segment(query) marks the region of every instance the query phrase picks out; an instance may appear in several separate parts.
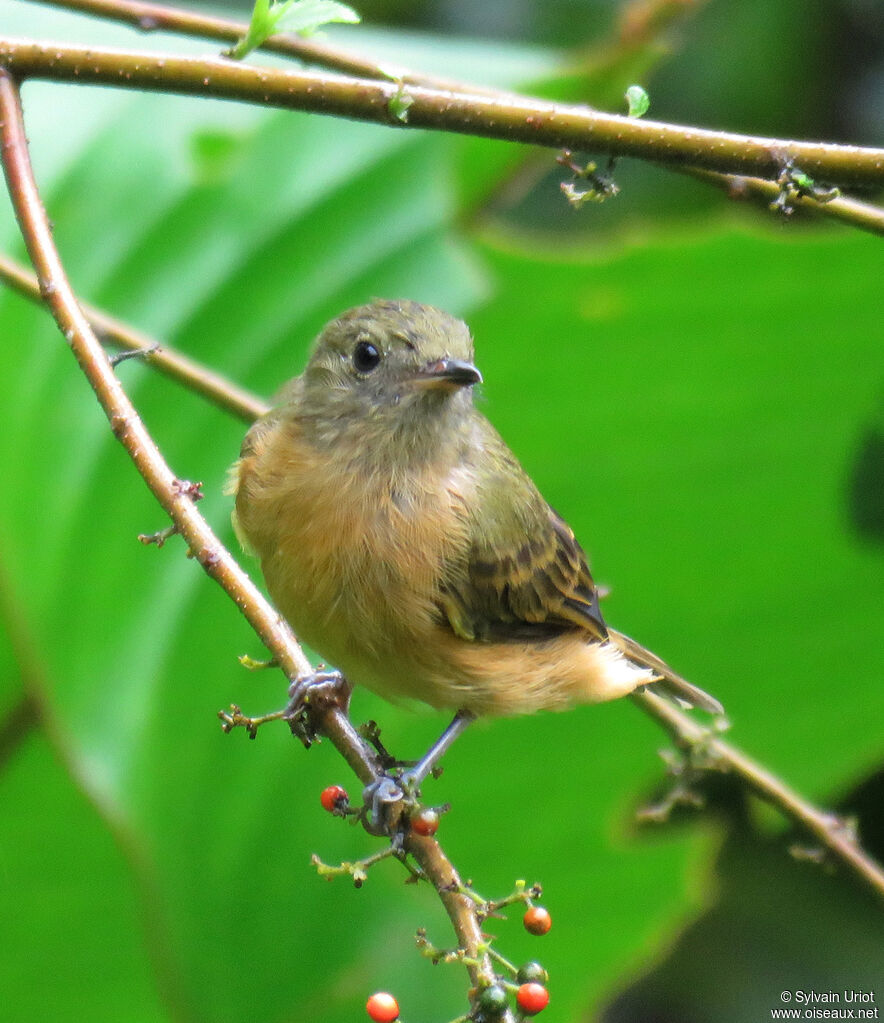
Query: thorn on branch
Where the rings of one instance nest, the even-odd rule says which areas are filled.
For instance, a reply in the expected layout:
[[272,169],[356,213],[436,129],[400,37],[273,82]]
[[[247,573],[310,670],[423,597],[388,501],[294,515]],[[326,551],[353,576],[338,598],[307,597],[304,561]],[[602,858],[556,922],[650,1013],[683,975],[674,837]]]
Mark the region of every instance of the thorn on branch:
[[679,780],[672,784],[662,799],[639,808],[636,812],[636,820],[645,823],[662,824],[668,821],[673,812],[680,807],[688,807],[699,810],[705,806],[705,798],[692,786],[693,778],[688,781]]
[[138,540],[143,544],[147,545],[154,544],[159,548],[163,547],[167,540],[180,532],[175,523],[159,531],[151,534],[138,534]]
[[533,900],[541,897],[543,889],[539,882],[529,886],[521,879],[516,881],[512,892],[502,898],[491,900],[484,898],[475,891],[470,880],[444,890],[453,890],[462,896],[470,900],[475,905],[477,918],[481,921],[491,917],[504,918],[500,910],[515,903],[526,903],[530,908]]
[[[822,867],[828,872],[833,872],[836,865],[831,855],[831,849],[825,845],[811,845],[795,841],[789,846],[788,851],[792,858],[798,861],[810,862]],[[859,821],[855,816],[843,817],[833,813],[824,814],[826,827],[833,838],[840,839],[856,849],[860,849],[859,832]]]
[[[239,705],[232,704],[229,711],[219,711],[218,716],[222,722],[222,729],[227,733],[238,727],[245,728],[250,738],[255,739],[259,727],[268,722],[281,720],[287,723],[292,734],[308,748],[319,739],[314,721],[315,715],[333,703],[346,713],[349,701],[350,686],[339,673],[317,671],[311,675],[300,678],[289,687],[290,699],[284,708],[268,714],[252,718],[243,714]],[[259,662],[255,662],[259,668],[266,665]]]
[[189,497],[194,502],[201,500],[204,496],[201,489],[203,485],[202,481],[194,482],[182,479],[177,479],[173,481],[173,488],[177,496]]
[[382,766],[386,770],[401,766],[412,766],[398,760],[386,749],[381,740],[381,731],[376,721],[370,720],[357,726],[357,733],[376,750]]
[[703,809],[707,802],[699,787],[706,774],[713,771],[727,773],[729,769],[727,762],[711,746],[717,735],[730,727],[726,718],[720,717],[715,719],[711,727],[703,730],[702,735],[679,743],[679,750],[663,749],[658,751],[666,766],[666,775],[672,780],[669,789],[660,800],[645,806],[636,811],[636,817],[639,822],[662,824],[668,821],[675,810],[684,807],[695,810]]
[[834,870],[833,865],[825,849],[820,846],[811,846],[798,843],[792,843],[788,849],[789,855],[795,860],[799,862],[808,862],[820,867],[824,867],[830,872]]
[[479,966],[479,960],[468,955],[468,950],[461,947],[450,949],[439,949],[428,941],[426,934],[426,929],[422,927],[417,930],[415,937],[415,943],[420,953],[435,965],[442,963],[464,963]]
[[279,667],[279,661],[274,657],[267,659],[255,659],[246,653],[238,657],[239,663],[245,668],[250,671],[256,671]]
[[111,366],[115,368],[123,362],[132,359],[139,359],[149,360],[149,357],[160,349],[159,344],[154,344],[148,348],[123,351],[107,357]]

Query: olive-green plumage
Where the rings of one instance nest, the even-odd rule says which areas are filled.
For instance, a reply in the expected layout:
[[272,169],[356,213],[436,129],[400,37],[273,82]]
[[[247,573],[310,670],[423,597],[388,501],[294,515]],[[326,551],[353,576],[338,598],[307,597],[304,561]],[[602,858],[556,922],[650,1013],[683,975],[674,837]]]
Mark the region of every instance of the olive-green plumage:
[[347,312],[324,328],[303,374],[287,386],[276,409],[250,428],[235,470],[237,528],[244,542],[258,554],[272,598],[299,635],[349,678],[390,698],[410,698],[479,714],[523,713],[615,698],[652,681],[711,711],[720,707],[636,643],[606,627],[585,555],[567,524],[552,510],[493,427],[473,405],[472,386],[482,378],[473,365],[473,341],[461,320],[414,302],[378,301]]

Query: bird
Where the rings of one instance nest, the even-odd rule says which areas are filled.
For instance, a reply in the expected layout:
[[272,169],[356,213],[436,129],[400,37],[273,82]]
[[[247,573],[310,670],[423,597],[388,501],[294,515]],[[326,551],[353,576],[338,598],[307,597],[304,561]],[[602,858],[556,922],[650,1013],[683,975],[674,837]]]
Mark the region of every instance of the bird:
[[474,400],[474,386],[482,382],[469,329],[463,321],[439,309],[410,300],[376,300],[343,313],[321,330],[303,373],[284,387],[273,409],[250,427],[231,473],[234,527],[245,549],[258,557],[270,597],[297,635],[349,680],[394,702],[415,701],[456,712],[452,723],[410,773],[409,782],[418,784],[474,718],[530,714],[611,700],[651,686],[690,706],[721,715],[721,703],[674,672],[664,661],[605,622],[586,554],[566,521],[552,508]]

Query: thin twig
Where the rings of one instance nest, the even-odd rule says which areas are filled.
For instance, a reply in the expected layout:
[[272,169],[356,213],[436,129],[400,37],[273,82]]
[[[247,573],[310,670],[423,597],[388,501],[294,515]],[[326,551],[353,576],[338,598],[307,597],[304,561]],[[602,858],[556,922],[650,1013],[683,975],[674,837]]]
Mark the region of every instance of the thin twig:
[[197,561],[235,599],[243,613],[291,680],[311,674],[312,667],[289,629],[219,541],[196,508],[189,491],[169,468],[120,384],[101,345],[75,297],[54,244],[31,167],[24,131],[17,82],[6,72],[0,70],[0,132],[4,170],[10,195],[28,251],[37,272],[40,290],[106,414],[115,435],[125,447],[141,475],[177,527]]
[[[93,329],[103,342],[132,353],[144,353],[145,360],[162,373],[206,398],[218,407],[249,423],[266,412],[269,407],[262,399],[198,362],[158,342],[127,324],[96,308],[83,303],[81,308]],[[24,297],[39,304],[43,302],[37,278],[24,266],[0,253],[0,279]]]
[[[162,30],[187,36],[234,43],[246,34],[248,27],[246,23],[140,0],[36,0],[42,3],[129,24],[144,32]],[[468,84],[369,61],[333,46],[289,34],[268,37],[261,48],[317,66],[361,77],[387,80],[470,94],[509,95],[513,93]],[[809,195],[801,195],[795,203],[801,208],[876,234],[884,234],[884,209],[843,196],[823,203]],[[661,3],[658,9],[647,10],[648,4],[634,5],[635,16],[629,18],[629,8],[619,29],[619,46],[633,49],[643,44],[675,15],[684,13],[684,5]],[[725,190],[734,198],[753,196],[772,201],[779,195],[779,186],[772,181],[756,177],[730,175],[685,166],[685,172]]]
[[[839,220],[857,228],[878,235],[884,235],[884,208],[852,198],[840,196],[822,202],[809,195],[798,195],[792,201],[796,207],[811,213]],[[697,179],[714,185],[723,190],[733,199],[757,198],[769,204],[780,196],[780,188],[775,182],[756,177],[729,175],[693,168],[683,168],[684,172]]]
[[[34,78],[183,94],[195,94],[339,116],[397,127],[425,128],[558,148],[601,151],[680,167],[688,165],[728,173],[776,178],[788,164],[824,183],[884,184],[884,149],[738,135],[598,112],[584,106],[557,104],[530,98],[471,94],[314,72],[257,67],[215,58],[182,57],[145,52],[17,41],[0,38],[0,63],[19,79]],[[405,115],[401,115],[403,97],[410,101]]]
[[[205,571],[224,587],[291,681],[311,675],[314,671],[290,629],[245,575],[197,509],[189,489],[173,474],[121,386],[100,343],[79,306],[56,249],[31,166],[17,81],[7,72],[0,69],[0,151],[9,192],[28,252],[35,266],[41,292],[107,416],[115,435],[121,441],[149,488],[166,511]],[[460,886],[459,876],[435,839],[408,833],[404,845],[434,885],[454,927],[459,943],[471,952],[477,950],[481,938],[479,922],[472,905],[449,889],[453,882]],[[340,708],[331,702],[316,708],[315,723],[363,782],[375,781],[383,771],[378,759]],[[490,983],[494,971],[487,956],[473,957],[467,966],[473,986]]]
[[880,898],[884,898],[884,868],[864,851],[846,823],[835,815],[821,810],[806,800],[768,770],[659,695],[647,690],[632,695],[635,703],[656,720],[668,731],[677,745],[688,752],[701,750],[705,758],[717,767],[735,774],[757,795],[808,832]]
[[[139,0],[35,0],[40,3],[129,24],[143,32],[164,31],[186,36],[232,43],[238,42],[248,31],[248,23]],[[401,82],[408,85],[423,85],[443,90],[461,88],[460,84],[441,77],[415,72],[397,64],[389,63],[380,64],[333,46],[290,33],[281,33],[267,38],[259,49],[296,59],[304,63],[357,77]],[[498,92],[477,86],[472,92]]]
[[[712,753],[718,765],[737,774],[761,797],[774,806],[786,817],[807,829],[879,894],[884,894],[884,872],[837,823],[837,819],[804,800],[781,781],[729,743],[713,736],[693,719],[653,693],[647,692],[633,697],[637,705],[666,728],[680,745],[694,746],[701,744]],[[426,841],[413,834],[408,837],[409,849],[450,903],[446,907],[455,923],[459,941],[463,947],[472,947],[478,925],[472,912],[464,915],[463,899],[454,896],[463,887],[459,882],[449,891],[441,878],[456,878],[456,871],[439,850],[438,854],[426,845]],[[378,762],[366,753],[366,748],[348,718],[337,708],[332,707],[320,713],[322,730],[344,754],[351,767],[363,783],[371,782],[378,768]],[[16,264],[11,264],[16,273],[3,275],[15,286],[32,297],[31,286]],[[193,380],[182,374],[181,382],[203,393],[207,393],[198,383],[203,374],[200,364],[193,362],[197,373]],[[236,386],[219,375],[220,393],[231,391]],[[255,418],[268,408],[260,402],[251,414]],[[134,332],[124,324],[118,324],[123,337]],[[249,408],[243,407],[243,418],[250,418]],[[2,260],[0,269],[10,261]],[[94,311],[100,319],[105,315]]]

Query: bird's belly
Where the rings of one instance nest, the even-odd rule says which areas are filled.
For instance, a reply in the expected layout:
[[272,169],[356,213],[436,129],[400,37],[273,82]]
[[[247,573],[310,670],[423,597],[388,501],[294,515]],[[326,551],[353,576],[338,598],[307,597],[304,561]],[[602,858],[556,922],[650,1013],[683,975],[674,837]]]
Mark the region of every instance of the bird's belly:
[[430,643],[438,628],[438,603],[442,567],[448,554],[447,539],[456,536],[456,524],[444,500],[425,501],[420,508],[414,500],[405,511],[383,497],[367,500],[358,501],[304,502],[297,508],[291,495],[285,505],[284,528],[257,549],[272,600],[300,638],[330,664],[344,672],[353,683],[366,686],[388,698],[405,698],[437,703],[432,692],[427,691],[427,673],[415,671],[414,652]]
[[329,664],[341,670],[353,683],[363,685],[389,698],[398,697],[425,698],[415,689],[420,682],[401,668],[403,653],[422,643],[431,624],[431,610],[427,605],[425,594],[418,594],[400,580],[391,580],[389,571],[380,572],[373,566],[368,573],[354,578],[339,565],[313,575],[300,571],[291,558],[283,557],[279,572],[270,563],[265,566],[265,577],[274,603],[293,627],[299,639],[307,644]]

